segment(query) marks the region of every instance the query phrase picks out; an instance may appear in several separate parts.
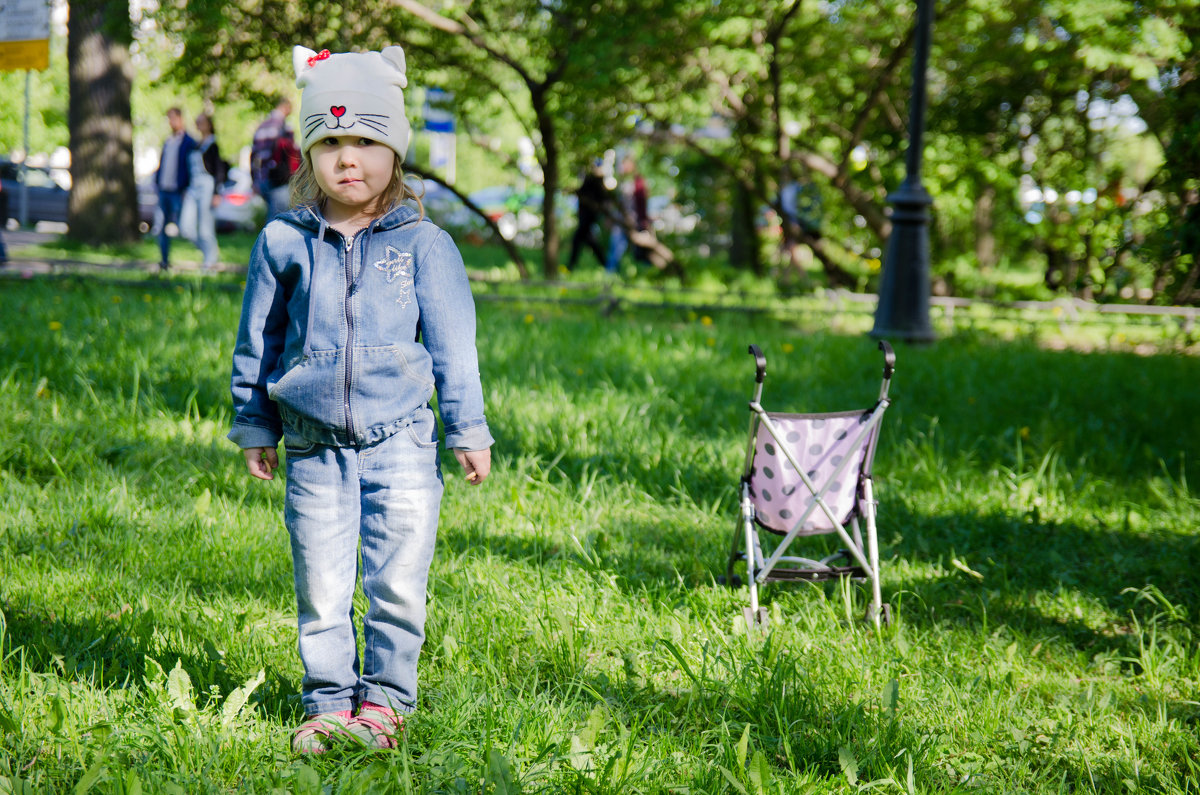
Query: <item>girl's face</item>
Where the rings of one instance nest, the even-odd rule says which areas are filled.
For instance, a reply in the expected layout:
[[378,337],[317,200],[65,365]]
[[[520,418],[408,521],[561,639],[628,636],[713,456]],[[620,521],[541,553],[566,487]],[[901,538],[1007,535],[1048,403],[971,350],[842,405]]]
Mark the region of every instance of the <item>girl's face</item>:
[[395,156],[391,148],[370,139],[350,135],[325,137],[313,144],[309,151],[315,180],[332,205],[326,209],[351,215],[374,211],[373,203],[388,187],[392,180]]

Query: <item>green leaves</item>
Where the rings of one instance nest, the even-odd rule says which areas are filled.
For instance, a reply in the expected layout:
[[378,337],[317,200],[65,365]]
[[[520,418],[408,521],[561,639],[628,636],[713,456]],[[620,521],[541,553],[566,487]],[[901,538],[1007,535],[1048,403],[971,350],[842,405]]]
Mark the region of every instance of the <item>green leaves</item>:
[[859,765],[858,760],[852,748],[848,746],[843,746],[838,749],[838,763],[841,770],[847,781],[851,787],[857,785],[858,781]]
[[166,693],[169,705],[175,710],[177,715],[192,715],[196,713],[196,707],[193,700],[192,686],[190,676],[182,667],[181,661],[177,661],[176,665],[171,671],[167,678],[166,687]]
[[226,698],[221,711],[221,726],[227,730],[233,727],[234,723],[242,716],[243,712],[249,704],[250,697],[257,688],[262,685],[265,680],[265,672],[261,670],[254,676],[240,687],[234,689]]
[[885,711],[890,717],[895,718],[899,702],[899,681],[895,678],[891,678],[885,685],[882,694],[881,702]]
[[765,795],[776,792],[773,773],[765,755],[761,749],[755,751],[747,763],[750,744],[751,725],[747,723],[735,748],[738,774],[723,766],[718,765],[718,770],[735,791],[744,795]]

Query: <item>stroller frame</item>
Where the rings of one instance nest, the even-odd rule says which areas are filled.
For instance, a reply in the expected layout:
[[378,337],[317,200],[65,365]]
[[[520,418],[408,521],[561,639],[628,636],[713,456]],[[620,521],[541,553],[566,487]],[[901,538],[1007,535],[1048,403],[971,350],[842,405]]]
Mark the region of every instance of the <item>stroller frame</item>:
[[[876,514],[871,468],[884,412],[890,403],[888,394],[895,363],[894,350],[882,339],[878,346],[884,355],[883,375],[878,400],[869,410],[818,414],[770,414],[761,406],[766,359],[758,345],[748,346],[756,365],[756,386],[749,407],[751,413],[749,437],[740,489],[740,515],[733,536],[725,581],[732,586],[739,584],[733,568],[740,559],[746,561],[750,605],[745,611],[748,623],[763,622],[765,609],[759,607],[759,586],[772,581],[800,581],[817,582],[837,578],[868,579],[871,586],[871,602],[866,616],[877,626],[890,622],[890,606],[881,602]],[[760,428],[766,431],[813,499],[785,531],[769,526],[759,519],[752,483]],[[821,484],[815,483],[773,418],[782,421],[816,421],[857,417],[860,424],[846,449],[862,452],[861,457],[846,454]],[[836,531],[846,548],[819,560],[786,553],[795,539],[802,535],[827,534]],[[840,517],[829,504],[830,491],[853,466],[857,469],[853,506]],[[783,536],[769,556],[764,555],[758,527]],[[833,529],[806,529],[806,524],[819,510]],[[865,545],[859,522],[861,518],[866,527]],[[839,561],[850,565],[833,565]]]

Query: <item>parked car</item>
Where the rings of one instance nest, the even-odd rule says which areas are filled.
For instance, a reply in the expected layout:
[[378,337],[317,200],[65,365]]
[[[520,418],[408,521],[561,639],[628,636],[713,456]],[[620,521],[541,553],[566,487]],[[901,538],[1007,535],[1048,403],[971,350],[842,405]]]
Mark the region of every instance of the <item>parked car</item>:
[[158,197],[153,175],[137,183],[137,192],[139,216],[139,229],[141,233],[146,234],[153,228],[158,207]]
[[[216,228],[219,233],[234,231],[253,231],[260,226],[265,215],[265,201],[254,192],[251,176],[241,168],[231,168],[228,178],[218,191],[218,202],[213,211]],[[144,234],[150,232],[155,227],[155,218],[158,208],[158,195],[153,174],[139,183],[138,192],[140,227]]]
[[418,189],[422,191],[421,201],[427,215],[441,226],[456,231],[465,229],[478,222],[478,218],[466,208],[458,196],[438,182],[426,178]]
[[531,247],[541,246],[542,240],[542,218],[543,190],[536,186],[522,190],[506,185],[485,187],[470,194],[469,198],[491,220],[496,223],[501,235],[508,240],[514,240],[520,245]]
[[265,217],[265,201],[254,192],[252,178],[247,171],[236,167],[230,169],[228,177],[219,192],[219,201],[214,210],[214,216],[218,232],[241,231],[254,231],[262,224]]
[[40,221],[67,222],[69,191],[57,182],[49,169],[31,166],[22,169],[20,165],[5,159],[0,161],[0,180],[3,184],[3,190],[7,195],[8,216],[15,219],[21,219],[22,182],[27,190],[27,219],[30,224]]

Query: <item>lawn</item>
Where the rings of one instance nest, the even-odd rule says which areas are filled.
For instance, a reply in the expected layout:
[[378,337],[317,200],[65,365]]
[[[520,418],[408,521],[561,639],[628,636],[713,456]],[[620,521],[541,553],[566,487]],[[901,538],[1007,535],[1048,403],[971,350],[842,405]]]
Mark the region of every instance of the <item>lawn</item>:
[[345,746],[321,758],[297,759],[287,752],[288,731],[301,719],[290,562],[281,516],[282,484],[253,481],[224,435],[229,423],[228,364],[240,301],[235,276],[117,283],[97,278],[4,280],[0,336],[0,792],[524,792],[1200,792],[1200,652],[1197,622],[1200,502],[1195,495],[1200,358],[1172,353],[1050,350],[1028,338],[1002,339],[976,327],[947,334],[933,347],[896,346],[899,361],[876,467],[885,593],[895,620],[880,632],[860,620],[867,600],[861,585],[769,586],[767,628],[749,633],[740,616],[747,594],[718,585],[733,526],[753,367],[745,346],[756,341],[768,356],[767,409],[811,411],[867,407],[876,395],[881,361],[873,340],[822,317],[624,304],[608,314],[589,304],[480,300],[480,349],[490,421],[498,441],[492,480],[470,489],[446,455],[447,491],[431,589],[420,708],[399,751],[373,754]]

